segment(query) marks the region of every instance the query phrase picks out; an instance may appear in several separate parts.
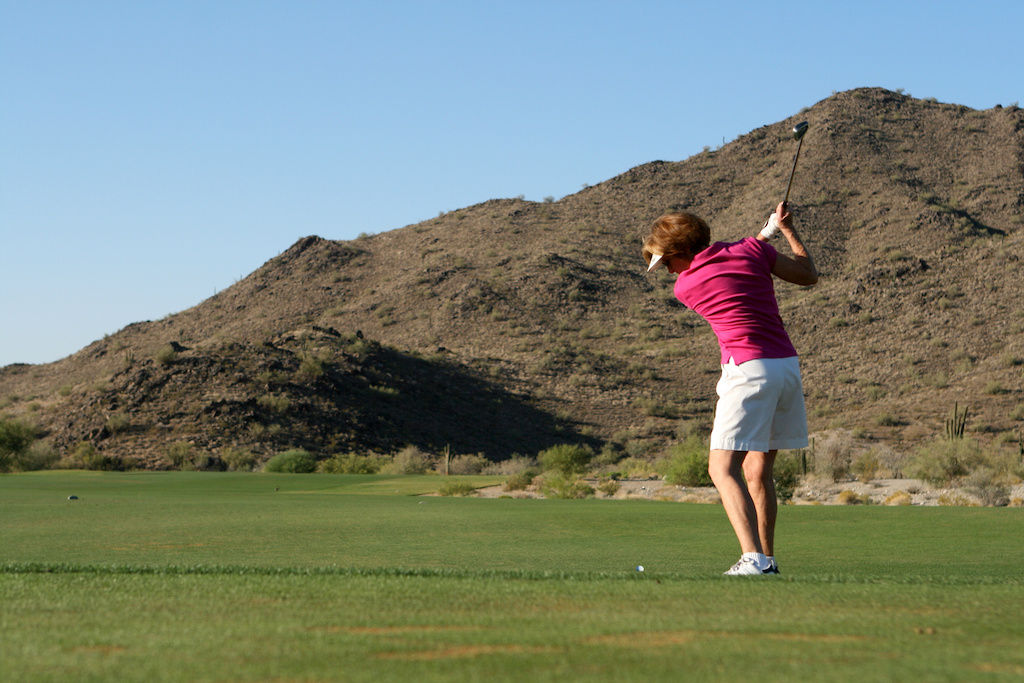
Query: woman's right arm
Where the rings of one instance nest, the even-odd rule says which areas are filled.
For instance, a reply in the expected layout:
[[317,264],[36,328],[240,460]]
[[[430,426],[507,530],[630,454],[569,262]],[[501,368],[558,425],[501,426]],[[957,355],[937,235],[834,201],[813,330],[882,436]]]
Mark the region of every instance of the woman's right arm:
[[793,255],[789,256],[779,253],[772,271],[773,275],[788,282],[803,286],[812,286],[818,281],[818,274],[810,254],[793,226],[792,215],[788,210],[785,203],[780,203],[777,208],[778,225],[789,245]]

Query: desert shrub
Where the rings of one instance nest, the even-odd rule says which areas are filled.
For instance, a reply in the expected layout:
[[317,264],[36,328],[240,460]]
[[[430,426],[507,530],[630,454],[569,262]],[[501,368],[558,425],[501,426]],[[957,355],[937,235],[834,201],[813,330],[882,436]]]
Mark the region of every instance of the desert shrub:
[[113,413],[106,418],[105,427],[110,434],[117,434],[128,430],[131,424],[129,416],[123,413]]
[[495,462],[489,462],[482,472],[483,474],[500,475],[513,475],[532,470],[535,474],[539,470],[539,466],[535,458],[530,457],[519,454],[513,454],[511,457],[503,461]]
[[861,452],[851,460],[850,471],[862,482],[867,482],[877,478],[881,468],[881,461],[877,453],[872,450]]
[[584,482],[571,475],[555,471],[551,471],[544,475],[540,487],[541,493],[548,498],[571,499],[582,499],[594,496],[594,489]]
[[664,449],[664,442],[659,439],[645,438],[640,437],[632,438],[624,443],[624,450],[628,457],[652,460]]
[[44,441],[34,441],[20,457],[16,459],[14,464],[17,469],[24,472],[33,472],[39,470],[46,470],[53,466],[60,459],[57,455],[52,446]]
[[173,466],[180,469],[193,469],[192,464],[192,459],[194,455],[194,447],[191,443],[185,442],[177,442],[166,446],[165,453]]
[[987,384],[985,388],[985,393],[992,395],[996,395],[1004,393],[1006,391],[1004,387],[999,381],[994,381]]
[[221,451],[220,457],[230,471],[252,471],[255,467],[257,460],[257,456],[247,449],[236,447],[229,447]]
[[642,414],[652,417],[660,417],[670,419],[675,419],[679,417],[679,411],[678,406],[655,399],[643,398],[638,398],[633,403],[634,407],[638,409]]
[[132,459],[110,454],[100,453],[91,461],[89,469],[101,471],[114,471],[121,472],[136,469],[137,463]]
[[381,473],[394,474],[424,474],[432,467],[432,457],[415,446],[410,445],[404,448],[393,456],[392,460],[381,468]]
[[481,473],[490,462],[480,454],[466,454],[452,457],[449,462],[448,471],[449,475],[468,475]]
[[186,442],[175,442],[166,448],[165,453],[173,466],[183,471],[222,471],[228,468],[226,463],[218,457],[196,448],[193,444]]
[[779,500],[785,502],[791,500],[804,472],[804,464],[800,453],[780,453],[776,458],[773,470],[773,477],[777,496]]
[[17,468],[19,461],[36,439],[36,429],[32,425],[14,419],[10,420],[0,420],[0,472],[8,471],[13,468]]
[[55,466],[60,469],[89,469],[87,463],[97,451],[94,445],[86,441],[82,441],[75,445],[73,449],[62,457]]
[[887,427],[898,426],[902,423],[899,419],[890,413],[886,412],[877,415],[874,421],[877,426],[885,426]]
[[524,490],[531,485],[537,473],[531,470],[526,470],[515,474],[509,475],[502,488],[507,491]]
[[866,494],[860,495],[853,491],[849,490],[843,490],[838,495],[838,502],[843,505],[871,504],[870,497]]
[[291,404],[290,400],[287,396],[281,395],[266,394],[261,396],[257,399],[257,403],[265,409],[275,413],[282,414],[286,412]]
[[620,490],[621,486],[617,480],[609,479],[600,483],[596,489],[606,496],[613,496]]
[[1010,489],[1004,478],[992,468],[988,466],[980,466],[967,476],[964,483],[966,491],[974,496],[985,506],[1008,506]]
[[335,455],[318,463],[317,472],[336,474],[377,474],[384,464],[384,458],[374,454],[362,455],[352,452]]
[[78,444],[69,456],[61,462],[61,466],[72,469],[85,469],[99,471],[127,471],[135,468],[136,464],[134,460],[104,453],[96,448],[92,443],[83,441]]
[[177,358],[177,353],[172,345],[168,344],[159,349],[154,356],[156,363],[162,366],[166,366],[172,364]]
[[618,470],[627,478],[632,479],[650,479],[658,477],[657,469],[652,461],[644,458],[634,457],[629,457],[620,461],[617,465]]
[[300,361],[300,365],[297,373],[300,379],[311,382],[323,376],[325,372],[324,363],[320,358],[310,355],[303,355]]
[[669,455],[667,459],[658,463],[664,479],[668,483],[681,486],[711,486],[712,482],[708,473],[708,445],[698,436],[692,434],[683,441],[675,444],[669,449]]
[[884,500],[885,505],[894,506],[906,506],[912,504],[912,498],[910,493],[906,491],[901,490],[894,492]]
[[852,436],[845,432],[840,431],[827,434],[815,448],[813,466],[815,473],[828,477],[833,481],[840,481],[846,477],[850,469],[852,446]]
[[888,445],[880,444],[872,447],[871,451],[878,460],[878,469],[876,473],[876,478],[903,478],[903,469],[906,458],[905,454],[897,451]]
[[957,492],[942,493],[937,500],[937,503],[941,506],[974,507],[977,505],[973,500],[962,494]]
[[592,467],[611,467],[620,461],[625,454],[620,444],[612,442],[606,442],[590,463]]
[[979,443],[970,439],[935,439],[917,449],[906,470],[912,477],[922,479],[935,486],[944,486],[965,475],[983,462],[984,455]]
[[538,459],[544,470],[556,472],[566,476],[582,473],[586,468],[594,454],[593,449],[586,445],[560,444],[545,450],[538,454]]
[[308,473],[316,471],[316,459],[312,454],[302,449],[292,449],[276,455],[269,459],[264,466],[264,471],[278,473]]
[[475,491],[475,487],[471,484],[467,482],[457,481],[446,481],[440,486],[439,493],[442,496],[456,496],[460,497],[472,495]]

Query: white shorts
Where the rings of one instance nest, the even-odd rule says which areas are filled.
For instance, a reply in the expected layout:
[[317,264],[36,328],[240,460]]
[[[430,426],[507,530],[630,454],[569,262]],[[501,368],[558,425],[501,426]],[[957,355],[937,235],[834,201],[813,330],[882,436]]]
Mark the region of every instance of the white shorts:
[[803,448],[808,445],[807,423],[798,357],[777,359],[760,359],[748,361],[737,366],[731,358],[722,368],[722,375],[717,387],[718,399],[710,445],[711,449],[738,451],[762,451]]

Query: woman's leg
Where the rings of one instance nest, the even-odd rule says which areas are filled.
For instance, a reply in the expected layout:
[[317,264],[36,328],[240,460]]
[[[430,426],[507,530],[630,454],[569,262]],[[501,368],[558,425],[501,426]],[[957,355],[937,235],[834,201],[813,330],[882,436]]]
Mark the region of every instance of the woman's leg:
[[753,501],[742,476],[744,458],[748,454],[744,451],[733,451],[712,449],[709,456],[709,474],[718,491],[729,520],[739,541],[742,553],[753,552],[760,553],[764,552],[758,534],[758,518]]
[[742,464],[747,487],[756,513],[758,536],[765,555],[774,556],[774,535],[777,516],[777,499],[773,476],[773,468],[777,450],[765,452],[749,451]]

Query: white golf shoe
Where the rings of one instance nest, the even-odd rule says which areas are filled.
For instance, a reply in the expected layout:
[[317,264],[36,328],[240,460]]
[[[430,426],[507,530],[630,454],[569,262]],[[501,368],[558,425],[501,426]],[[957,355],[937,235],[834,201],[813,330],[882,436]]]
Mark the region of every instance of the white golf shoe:
[[750,557],[741,557],[739,561],[732,566],[728,571],[724,572],[724,575],[731,576],[758,576],[763,575],[763,570],[758,564],[756,560]]

